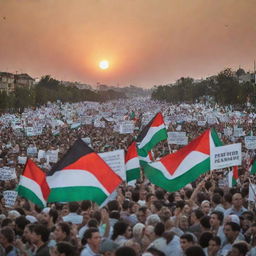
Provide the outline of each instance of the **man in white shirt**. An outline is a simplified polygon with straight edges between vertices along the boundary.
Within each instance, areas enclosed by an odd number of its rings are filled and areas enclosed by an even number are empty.
[[[67,215],[63,217],[63,221],[66,222],[71,222],[73,224],[82,224],[83,220],[83,216],[82,215],[78,215],[77,212],[79,208],[79,204],[76,202],[69,202],[69,212],[71,212]]]
[[[84,235],[83,239],[85,239],[86,243],[86,244],[80,255],[81,256],[100,256],[100,249],[101,237],[98,229],[96,228],[91,228],[87,229]]]

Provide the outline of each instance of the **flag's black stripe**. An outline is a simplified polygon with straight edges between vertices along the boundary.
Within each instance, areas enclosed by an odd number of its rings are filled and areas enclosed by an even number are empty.
[[[158,113],[152,118],[152,119],[143,129],[138,136],[136,140],[136,142],[141,142],[147,134],[149,129],[150,128],[153,121],[157,115]]]
[[[69,165],[75,162],[83,156],[87,155],[87,154],[95,152],[85,143],[85,142],[80,139],[78,139],[63,157],[54,165],[52,169],[49,173],[48,175],[52,175],[55,171],[58,171],[63,169]]]

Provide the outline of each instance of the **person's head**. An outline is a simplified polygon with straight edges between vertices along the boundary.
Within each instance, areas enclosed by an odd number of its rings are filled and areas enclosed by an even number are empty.
[[[201,204],[201,208],[204,214],[207,215],[209,214],[210,210],[210,202],[208,200],[204,200]]]
[[[249,251],[249,247],[246,242],[239,242],[234,244],[233,245],[231,251],[230,256],[246,256],[248,251]]]
[[[23,234],[24,237],[26,241],[32,242],[31,241],[31,237],[33,229],[35,225],[36,224],[28,224],[25,228]]]
[[[200,225],[203,230],[209,230],[211,226],[210,225],[210,216],[207,215],[203,216],[200,220]]]
[[[221,243],[221,239],[217,236],[212,237],[209,241],[208,246],[208,251],[213,255],[217,254],[217,253],[220,249]]]
[[[213,235],[211,232],[207,231],[205,232],[203,232],[200,236],[199,241],[199,245],[203,248],[204,248],[208,247],[210,239],[214,236]]]
[[[147,207],[143,206],[141,207],[140,207],[138,211],[137,216],[138,221],[144,224],[145,224],[147,216]]]
[[[229,222],[225,224],[224,229],[224,233],[227,238],[227,239],[229,242],[233,242],[236,238],[238,235],[240,231],[240,227],[239,224],[238,224],[234,222]]]
[[[31,238],[31,242],[35,244],[36,245],[42,243],[46,243],[48,241],[49,237],[49,233],[50,233],[47,227],[43,225],[39,224],[35,224],[33,229],[32,231]]]
[[[242,207],[243,203],[243,199],[241,193],[235,193],[232,197],[232,204],[234,208],[239,209]]]
[[[210,224],[212,228],[214,228],[218,227],[222,224],[224,216],[222,212],[218,211],[213,211],[210,216]]]
[[[205,256],[205,254],[203,250],[200,246],[196,245],[195,245],[188,247],[185,251],[185,255],[188,256]]]
[[[15,238],[15,234],[13,230],[9,227],[3,227],[2,229],[1,227],[0,234],[0,244],[5,248],[7,247],[13,243]]]
[[[68,207],[69,205],[69,212],[74,213],[76,213],[78,211],[79,207],[79,206],[78,202],[74,201],[75,202],[69,202]]]
[[[214,205],[218,205],[221,204],[222,197],[221,196],[219,193],[215,193],[214,195],[213,193],[212,199],[212,203],[213,201]]]
[[[115,256],[137,256],[136,252],[133,248],[126,246],[121,246],[123,247],[119,247],[115,252]]]
[[[49,213],[49,217],[51,218],[53,223],[57,223],[56,222],[58,218],[58,211],[55,209],[50,209]]]
[[[57,224],[54,231],[55,240],[59,242],[62,241],[63,241],[69,237],[70,233],[70,227],[68,223],[64,222],[61,222]]]
[[[163,205],[162,201],[156,200],[155,199],[152,203],[151,207],[151,211],[153,214],[159,212],[161,209]]]
[[[142,238],[144,234],[145,229],[145,225],[141,223],[138,223],[134,225],[133,228],[133,237],[138,240]]]
[[[109,239],[106,239],[106,238],[102,240],[100,246],[100,253],[104,256],[113,256],[115,251],[118,247],[118,244],[117,244],[113,241]]]
[[[27,224],[28,225],[30,223],[26,218],[26,217],[22,215],[22,216],[17,217],[15,220],[15,226],[16,224],[15,228],[16,234],[21,235],[19,236],[23,235],[23,232]]]
[[[192,211],[191,216],[191,220],[190,218],[191,224],[193,224],[198,223],[200,220],[204,215],[204,214],[201,209],[196,209]]]
[[[101,240],[101,237],[98,229],[96,228],[90,228],[86,230],[83,237],[83,241],[88,244],[91,248],[95,248],[99,249],[100,244]]]
[[[119,221],[115,223],[113,227],[113,232],[112,239],[114,240],[120,235],[125,235],[126,232],[129,226],[126,222],[120,221]]]
[[[179,228],[183,230],[184,231],[186,231],[188,229],[189,225],[189,220],[187,216],[185,215],[183,215],[179,217]]]
[[[187,233],[188,234],[183,234],[180,238],[180,245],[183,251],[187,251],[185,250],[190,247],[194,244],[194,239],[192,235]]]
[[[76,250],[73,245],[68,242],[60,242],[56,244],[56,246],[51,248],[50,253],[51,256],[74,256],[76,252]]]
[[[162,222],[158,222],[160,223],[157,223],[154,229],[154,232],[157,237],[161,237],[162,235],[165,231],[165,227],[163,223]]]

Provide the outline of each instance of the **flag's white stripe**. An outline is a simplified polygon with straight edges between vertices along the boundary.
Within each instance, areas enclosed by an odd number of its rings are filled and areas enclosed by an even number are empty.
[[[140,165],[138,157],[135,157],[127,161],[126,166],[126,170],[134,169],[136,168],[140,168]]]
[[[19,185],[25,187],[30,190],[41,200],[44,205],[46,204],[46,202],[44,198],[43,197],[42,191],[40,185],[33,180],[24,176],[21,176],[20,180]]]
[[[91,173],[89,171],[83,170],[76,170],[70,169],[68,170],[64,170],[55,172],[52,176],[47,176],[47,181],[50,188],[62,188],[66,187],[85,186],[83,187],[90,186],[97,187],[103,191],[108,197],[109,193],[99,180]]]
[[[150,127],[146,135],[143,140],[142,140],[138,146],[139,149],[140,147],[140,149],[144,147],[152,138],[156,133],[162,129],[165,129],[165,125],[163,124],[159,125],[161,126],[154,127]]]
[[[145,156],[147,157],[139,156],[139,160],[146,162],[152,162],[152,161],[149,156],[150,155]]]
[[[210,149],[210,153],[211,151],[211,149],[215,148],[215,144],[213,139],[211,135],[211,130],[209,133]]]
[[[170,180],[174,179],[182,175],[188,171],[196,165],[205,160],[209,157],[209,155],[196,151],[192,151],[191,153],[186,156],[176,170],[173,175],[170,174],[163,164],[159,161],[152,163],[150,163],[151,166],[157,169],[161,170],[161,171],[166,178]]]

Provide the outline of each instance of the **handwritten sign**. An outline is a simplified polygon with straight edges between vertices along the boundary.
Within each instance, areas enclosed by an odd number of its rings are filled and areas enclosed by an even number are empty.
[[[17,197],[18,194],[17,191],[9,190],[7,190],[3,192],[3,196],[5,201],[5,206],[8,208],[12,208],[15,204]]]
[[[9,180],[16,179],[17,175],[16,177],[16,173],[15,168],[11,168],[6,166],[1,168],[0,169],[0,180],[5,181]]]

